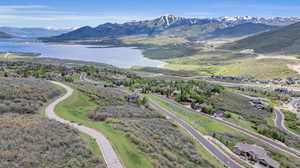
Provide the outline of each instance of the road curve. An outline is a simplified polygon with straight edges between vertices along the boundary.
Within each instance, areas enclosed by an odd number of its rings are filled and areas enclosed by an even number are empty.
[[[291,131],[287,128],[286,127],[284,123],[285,119],[285,117],[281,110],[282,109],[276,108],[274,108],[274,111],[276,116],[274,121],[275,125],[275,127],[282,131],[287,133],[293,136],[300,138],[300,135],[297,134]]]
[[[241,165],[233,160],[227,155],[203,136],[200,132],[195,129],[190,125],[184,121],[180,119],[170,112],[167,111],[161,107],[156,103],[152,101],[149,101],[149,103],[152,107],[161,112],[168,118],[173,120],[177,123],[187,131],[195,138],[213,155],[219,160],[229,167],[232,168],[244,168]]]
[[[300,152],[299,152],[294,149],[290,148],[284,144],[283,144],[280,142],[275,141],[269,138],[259,134],[253,132],[238,126],[232,123],[222,120],[206,114],[205,113],[201,113],[197,112],[201,115],[218,122],[228,126],[240,132],[250,136],[270,145],[280,150],[290,154],[296,157],[300,158]],[[161,96],[158,96],[162,99],[167,102],[181,106],[189,110],[194,111],[190,109],[189,109],[173,100],[171,100],[165,97]]]
[[[51,83],[55,84],[66,89],[67,93],[63,96],[57,99],[52,103],[47,106],[45,112],[46,116],[50,119],[52,119],[65,124],[72,126],[72,127],[77,129],[81,132],[87,134],[96,140],[97,143],[101,150],[104,159],[107,166],[107,168],[123,168],[123,166],[120,161],[112,146],[106,137],[99,132],[93,129],[65,120],[56,115],[54,111],[56,105],[63,101],[69,97],[73,94],[73,89],[70,87],[58,82],[51,81]]]

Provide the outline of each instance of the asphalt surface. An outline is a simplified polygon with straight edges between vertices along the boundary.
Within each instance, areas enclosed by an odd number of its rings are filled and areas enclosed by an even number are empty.
[[[287,108],[291,111],[295,112],[297,116],[298,119],[300,119],[300,112],[298,110],[298,104],[300,104],[300,98],[292,98],[292,100],[287,104]]]
[[[228,126],[240,132],[248,135],[257,139],[274,147],[280,150],[300,158],[300,152],[299,152],[294,149],[288,147],[284,144],[280,142],[276,141],[273,140],[264,136],[250,131],[246,129],[240,127],[234,124],[217,118],[206,114],[197,112],[197,113],[202,115],[213,120]],[[173,100],[171,100],[165,97],[161,96],[158,96],[162,99],[170,103],[178,105],[183,107],[191,111],[196,112],[193,110],[189,109]]]
[[[63,101],[69,97],[73,95],[73,90],[72,88],[61,83],[52,81],[52,83],[64,88],[68,91],[67,92],[64,96],[59,98],[52,103],[47,106],[45,111],[46,115],[49,119],[52,119],[65,124],[69,125],[74,128],[78,129],[81,132],[87,134],[96,140],[97,143],[101,150],[104,159],[107,166],[107,168],[123,168],[123,166],[120,161],[112,146],[106,137],[99,132],[95,130],[85,126],[66,120],[63,119],[56,115],[54,111],[56,105]]]
[[[276,107],[274,108],[275,116],[276,116],[274,121],[275,127],[284,132],[293,136],[300,138],[300,135],[296,134],[293,132],[292,132],[288,129],[286,127],[284,123],[285,117],[280,108]],[[255,100],[255,99],[266,100],[267,102],[267,99],[262,98],[258,97],[254,97],[238,93],[236,93],[242,96],[247,97],[247,98]]]
[[[227,155],[214,145],[208,140],[198,131],[196,130],[190,125],[184,121],[180,119],[173,114],[160,107],[158,104],[152,101],[149,102],[149,103],[152,107],[161,112],[168,118],[173,120],[176,122],[187,131],[201,143],[206,149],[218,159],[226,165],[231,168],[241,168],[244,166],[242,166],[233,160]]]
[[[291,131],[287,128],[286,127],[284,123],[285,117],[284,115],[279,108],[275,108],[274,110],[276,117],[274,123],[275,123],[275,127],[284,132],[286,132],[286,133],[296,137],[300,138],[300,135],[296,134],[295,133]]]

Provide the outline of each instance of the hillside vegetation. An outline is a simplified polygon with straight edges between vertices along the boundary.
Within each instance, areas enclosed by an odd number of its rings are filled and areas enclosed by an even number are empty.
[[[85,141],[80,138],[80,133],[65,125],[55,121],[44,118],[39,112],[47,103],[62,94],[62,91],[49,82],[31,78],[0,78],[0,163],[0,168],[39,168],[43,167],[60,168],[64,167],[77,168],[106,168],[105,163],[98,158],[89,147],[89,141]]]
[[[276,26],[272,26],[263,24],[247,23],[244,23],[246,24],[241,24],[233,27],[229,27],[224,29],[219,29],[214,32],[213,31],[213,36],[216,37],[220,38],[221,37],[239,37],[247,35],[249,35],[266,31],[274,30],[280,28]]]
[[[36,114],[43,105],[50,100],[60,95],[61,91],[48,82],[43,80],[33,79],[20,79],[4,78],[0,78],[0,114],[7,113],[31,114]]]
[[[154,168],[170,168],[191,167],[195,168],[206,167],[213,167],[211,164],[216,162],[204,149],[195,144],[195,142],[189,137],[183,134],[177,125],[169,121],[163,117],[158,112],[133,103],[128,103],[126,100],[126,94],[114,89],[105,88],[105,89],[88,84],[81,84],[80,89],[88,94],[98,104],[98,108],[89,112],[89,118],[95,122],[104,121],[115,129],[126,133],[127,138],[141,151],[151,158],[152,163]],[[201,149],[201,153],[199,152],[199,148]]]
[[[270,53],[291,54],[300,54],[300,23],[296,23],[276,30],[263,33],[250,37],[246,38],[229,45],[223,46],[222,48],[232,49],[237,50],[250,49],[254,49],[256,52],[261,53]]]
[[[98,159],[88,148],[86,143],[78,136],[78,132],[65,125],[39,117],[32,115],[6,114],[2,114],[0,117],[0,168],[39,168],[43,167],[60,168],[64,167],[77,168],[106,168],[105,164]]]

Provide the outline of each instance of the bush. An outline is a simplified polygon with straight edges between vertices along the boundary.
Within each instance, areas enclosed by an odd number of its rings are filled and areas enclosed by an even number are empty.
[[[202,112],[207,113],[205,114],[210,114],[210,116],[213,112],[213,108],[210,104],[209,106],[206,106],[202,108]]]
[[[106,168],[104,162],[99,160],[90,150],[87,144],[79,137],[78,132],[63,124],[58,123],[58,122],[31,115],[20,115],[7,113],[0,115],[0,144],[1,148],[0,157],[0,168],[23,168],[27,167],[34,168],[48,167],[55,168],[69,167],[82,168]]]
[[[24,114],[32,114],[37,113],[40,108],[47,102],[52,99],[59,96],[62,92],[52,84],[44,80],[30,79],[18,79],[0,78],[0,114],[11,112],[15,113]]]

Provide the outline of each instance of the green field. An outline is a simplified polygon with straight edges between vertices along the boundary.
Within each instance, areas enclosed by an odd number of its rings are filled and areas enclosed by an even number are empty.
[[[136,35],[138,36],[129,36],[121,37],[120,39],[124,44],[129,45],[167,45],[176,43],[179,44],[188,42],[189,41],[183,38],[174,38],[165,36],[164,38],[163,36],[157,37],[152,37],[140,35]]]
[[[233,62],[232,64],[221,66],[216,67],[217,70],[215,74],[217,75],[232,76],[236,76],[251,77],[257,79],[271,79],[277,77],[282,77],[280,78],[289,77],[299,77],[299,74],[291,70],[287,67],[287,64],[292,63],[294,63],[294,61],[275,59],[267,59],[257,60],[254,58],[248,58],[250,59],[246,59]]]
[[[55,110],[58,115],[63,118],[67,120],[74,121],[82,124],[91,128],[93,128],[104,134],[110,141],[122,160],[126,167],[135,168],[153,168],[150,158],[148,157],[142,152],[136,148],[134,144],[130,142],[125,133],[114,129],[105,123],[95,122],[90,121],[87,116],[89,111],[95,109],[97,106],[97,104],[91,101],[89,97],[85,94],[75,89],[73,95],[57,106]],[[92,147],[96,144],[92,143]]]

